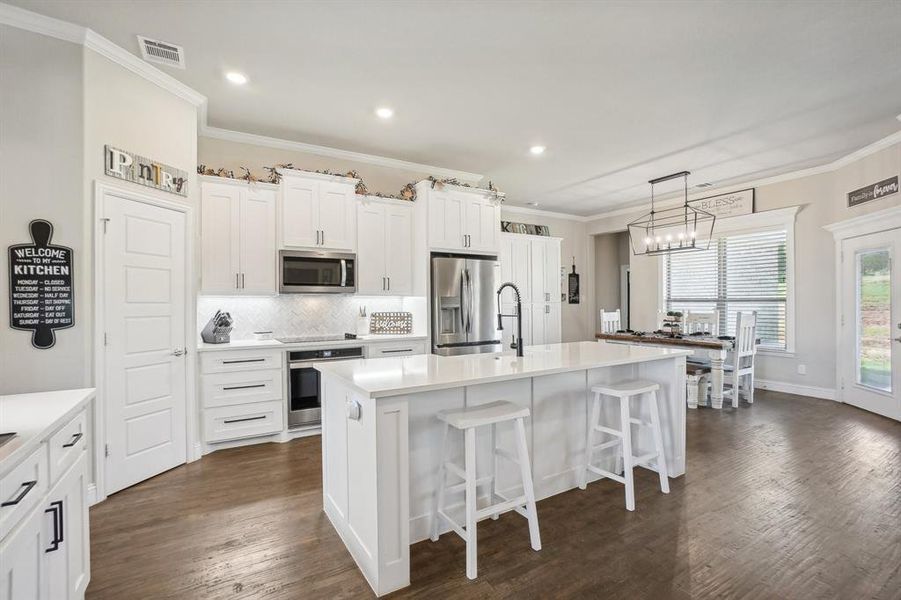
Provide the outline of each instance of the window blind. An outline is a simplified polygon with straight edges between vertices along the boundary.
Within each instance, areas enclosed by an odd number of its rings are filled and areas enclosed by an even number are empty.
[[[763,347],[786,349],[787,261],[786,247],[787,235],[785,230],[727,236],[711,241],[709,250],[666,255],[664,262],[664,283],[666,310],[720,311],[720,332],[734,336],[736,317],[739,312],[757,312],[757,333]]]

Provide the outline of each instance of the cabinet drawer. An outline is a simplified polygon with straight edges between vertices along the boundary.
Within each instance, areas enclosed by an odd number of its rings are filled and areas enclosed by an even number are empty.
[[[268,401],[281,401],[283,397],[284,378],[282,369],[258,370],[207,374],[202,377],[202,404],[204,408],[208,408]]]
[[[259,370],[281,368],[284,361],[284,352],[280,350],[231,350],[227,351],[217,351],[205,352],[201,354],[201,373],[216,373],[246,370]]]
[[[0,480],[0,539],[4,538],[8,532],[16,526],[45,495],[49,487],[47,445],[43,442],[38,449]]]
[[[50,462],[49,473],[51,485],[79,458],[87,446],[87,421],[86,414],[84,410],[49,439],[49,458]]]
[[[424,340],[417,340],[408,342],[400,341],[381,343],[369,344],[367,348],[367,358],[373,358],[426,354],[426,344]]]
[[[215,442],[276,433],[282,432],[284,425],[285,404],[281,401],[274,401],[213,408],[204,410],[204,438],[206,442]]]

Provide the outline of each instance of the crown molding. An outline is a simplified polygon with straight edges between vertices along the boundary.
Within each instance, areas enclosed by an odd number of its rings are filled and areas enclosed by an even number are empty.
[[[200,129],[199,136],[296,152],[299,152],[398,169],[422,172],[435,176],[447,178],[455,178],[468,183],[477,183],[485,177],[479,174],[455,170],[387,157],[339,149],[260,135],[213,127],[204,123]]]
[[[87,29],[77,25],[4,3],[0,3],[0,24],[6,25],[35,33],[78,44],[84,44]]]

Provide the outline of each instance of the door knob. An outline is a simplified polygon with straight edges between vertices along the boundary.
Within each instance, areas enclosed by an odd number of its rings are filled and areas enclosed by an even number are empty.
[[[180,349],[175,349],[172,353],[172,355],[178,357],[183,356],[187,352],[183,349],[178,348]]]

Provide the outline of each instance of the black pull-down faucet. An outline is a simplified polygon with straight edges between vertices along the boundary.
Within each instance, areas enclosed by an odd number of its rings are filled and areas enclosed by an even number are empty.
[[[523,349],[524,345],[522,335],[522,320],[521,315],[522,311],[521,302],[521,296],[517,286],[509,281],[501,285],[497,291],[498,312],[497,316],[498,320],[498,329],[503,331],[503,323],[502,321],[504,317],[515,317],[517,326],[516,338],[511,345],[511,348],[515,349],[518,357],[523,357]],[[512,288],[514,292],[516,301],[516,314],[503,315],[501,311],[501,292],[508,287]]]

